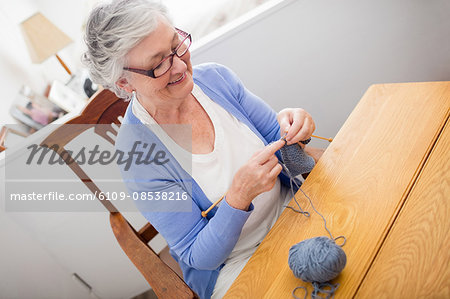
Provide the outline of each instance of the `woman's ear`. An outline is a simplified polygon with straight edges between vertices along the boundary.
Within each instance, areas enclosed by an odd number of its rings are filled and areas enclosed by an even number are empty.
[[[116,81],[115,85],[121,89],[125,90],[126,92],[131,93],[134,89],[131,84],[130,84],[126,78],[123,77]]]

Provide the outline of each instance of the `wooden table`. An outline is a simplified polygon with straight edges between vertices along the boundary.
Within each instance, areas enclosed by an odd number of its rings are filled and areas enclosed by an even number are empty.
[[[302,188],[312,199],[317,209],[323,213],[334,236],[345,235],[348,241],[343,248],[347,256],[347,264],[344,270],[334,281],[341,285],[334,296],[341,298],[450,298],[450,203],[450,129],[448,124],[450,105],[450,81],[374,85],[369,88],[305,182]],[[283,213],[227,293],[225,298],[292,298],[291,291],[298,286],[307,286],[310,295],[313,288],[294,276],[288,265],[288,253],[291,246],[307,238],[327,235],[320,217],[313,213],[304,196],[297,193],[301,205],[312,213],[309,219],[287,208]],[[297,297],[303,297],[303,291],[298,289]]]

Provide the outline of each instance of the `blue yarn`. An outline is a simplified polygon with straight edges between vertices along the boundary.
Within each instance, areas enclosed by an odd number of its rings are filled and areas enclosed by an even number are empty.
[[[289,251],[289,257],[288,262],[291,269],[296,277],[301,279],[306,282],[315,282],[324,283],[336,278],[346,265],[346,256],[344,251],[330,238],[322,236],[305,240],[292,246]]]
[[[345,237],[341,236],[334,238],[327,226],[326,220],[322,214],[316,210],[311,200],[295,181],[295,176],[300,173],[304,173],[306,169],[311,170],[314,164],[311,165],[310,158],[297,143],[295,147],[285,145],[280,151],[284,162],[280,163],[289,177],[294,200],[300,210],[297,210],[290,206],[287,207],[308,217],[311,215],[301,208],[294,193],[293,185],[296,185],[301,192],[305,195],[314,211],[324,220],[324,226],[330,237],[317,237],[305,240],[292,246],[289,251],[289,256],[288,263],[295,276],[306,282],[312,283],[314,289],[311,295],[312,298],[320,298],[319,293],[327,294],[327,298],[332,297],[340,284],[331,284],[330,281],[338,276],[345,266],[347,260],[345,252],[341,248],[345,243]],[[300,288],[305,290],[305,299],[307,296],[307,291],[305,287],[296,287],[292,293],[293,297],[297,299],[295,291]],[[338,246],[335,241],[340,238],[344,238],[344,243]]]
[[[287,144],[280,149],[281,157],[282,155],[283,162],[289,170],[291,175],[294,177],[298,175],[310,172],[314,166],[315,162],[313,158],[304,152],[300,145],[296,143],[287,146]]]
[[[306,282],[311,282],[314,288],[310,298],[322,298],[319,293],[327,294],[326,299],[332,298],[340,283],[334,284],[329,282],[338,276],[345,266],[347,260],[346,255],[340,246],[335,243],[335,240],[323,236],[307,239],[292,246],[289,251],[288,265],[296,277],[301,279]],[[293,290],[292,294],[295,299],[300,299],[295,294],[296,290],[301,288],[305,290],[305,294],[304,299],[306,299],[308,293],[306,287],[298,287]]]

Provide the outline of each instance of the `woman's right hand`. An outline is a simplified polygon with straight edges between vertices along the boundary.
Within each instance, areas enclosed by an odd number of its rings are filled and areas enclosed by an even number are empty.
[[[238,170],[233,179],[231,186],[226,195],[226,200],[229,205],[234,208],[244,210],[246,211],[255,197],[264,192],[271,190],[275,184],[278,176],[282,169],[282,166],[278,163],[278,159],[274,154],[286,143],[282,140],[278,140],[255,153],[246,164],[245,164]]]

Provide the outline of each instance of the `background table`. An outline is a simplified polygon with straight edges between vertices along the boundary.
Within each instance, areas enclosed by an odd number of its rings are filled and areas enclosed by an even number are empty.
[[[310,196],[318,210],[323,213],[334,236],[345,235],[348,241],[343,248],[347,255],[347,265],[341,274],[333,282],[341,283],[335,298],[415,298],[423,296],[430,298],[450,298],[449,238],[450,156],[450,135],[448,122],[450,106],[450,82],[426,82],[419,83],[385,84],[371,86],[358,104],[301,188]],[[298,286],[307,286],[310,294],[312,288],[294,276],[287,263],[289,247],[307,238],[326,235],[321,218],[312,212],[305,197],[298,192],[297,197],[302,206],[312,213],[308,218],[286,209],[227,293],[226,298],[289,298],[293,289]],[[299,289],[297,296],[304,296]]]

